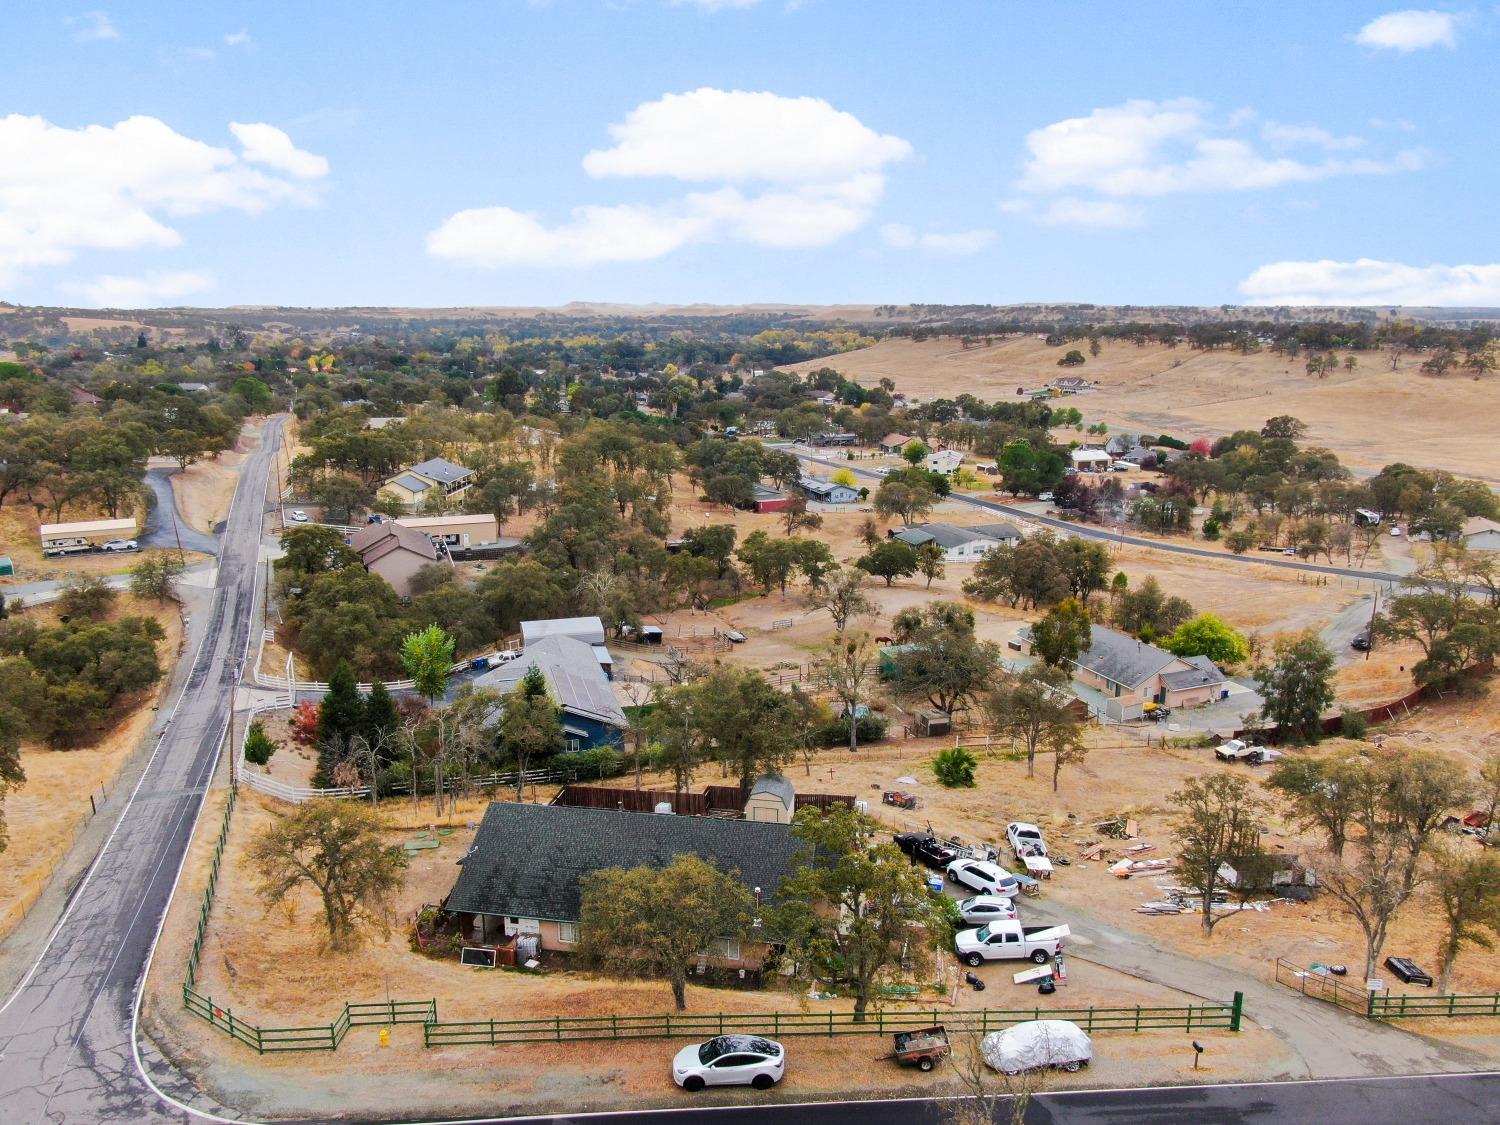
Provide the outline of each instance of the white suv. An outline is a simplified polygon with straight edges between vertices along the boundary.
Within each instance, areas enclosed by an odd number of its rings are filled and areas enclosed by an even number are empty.
[[[982,895],[993,895],[1012,898],[1020,892],[1020,884],[1016,876],[997,864],[982,860],[961,859],[950,863],[946,869],[948,877]]]

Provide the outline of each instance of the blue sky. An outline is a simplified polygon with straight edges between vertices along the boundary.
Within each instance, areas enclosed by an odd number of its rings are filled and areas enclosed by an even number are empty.
[[[24,0],[6,6],[7,65],[0,74],[0,299],[49,304],[525,305],[584,300],[635,302],[1316,302],[1500,304],[1500,230],[1492,206],[1500,152],[1489,136],[1500,109],[1493,64],[1500,12],[1484,4],[1409,10],[1390,4],[1047,3],[881,0],[489,0],[483,3],[146,3],[72,7]]]

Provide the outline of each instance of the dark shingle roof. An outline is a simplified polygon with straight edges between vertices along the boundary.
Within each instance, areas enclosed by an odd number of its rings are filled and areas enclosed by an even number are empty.
[[[1078,658],[1078,665],[1112,682],[1131,688],[1139,687],[1153,676],[1178,660],[1176,656],[1153,645],[1097,625],[1091,625],[1091,647]]]
[[[1163,686],[1169,690],[1175,691],[1204,686],[1212,686],[1226,682],[1228,677],[1206,656],[1199,655],[1183,658],[1192,668],[1165,673],[1162,677]]]
[[[746,887],[760,887],[762,901],[770,901],[789,868],[796,845],[786,824],[505,802],[491,804],[476,835],[473,853],[468,857],[445,907],[451,911],[567,921],[579,921],[581,904],[580,878],[609,867],[668,866],[677,855],[698,855],[723,871],[737,870]]]

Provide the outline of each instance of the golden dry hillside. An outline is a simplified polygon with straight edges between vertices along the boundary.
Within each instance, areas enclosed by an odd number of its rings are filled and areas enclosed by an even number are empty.
[[[1185,439],[1259,427],[1270,416],[1289,413],[1308,423],[1307,443],[1333,448],[1350,467],[1369,471],[1398,460],[1500,483],[1500,457],[1485,427],[1463,421],[1494,417],[1500,406],[1500,381],[1462,376],[1435,378],[1419,374],[1417,360],[1406,357],[1394,372],[1383,354],[1357,354],[1357,369],[1321,379],[1306,376],[1300,361],[1264,352],[1247,356],[1226,352],[1107,342],[1101,355],[1074,369],[1060,369],[1056,362],[1064,352],[1033,337],[1012,337],[965,350],[956,339],[926,340],[888,339],[873,347],[792,366],[798,372],[829,366],[868,385],[888,376],[901,391],[919,398],[950,397],[966,392],[987,400],[1015,398],[1017,388],[1036,389],[1060,374],[1079,375],[1098,385],[1094,390],[1068,399],[1090,422],[1103,421],[1118,429],[1171,433]]]

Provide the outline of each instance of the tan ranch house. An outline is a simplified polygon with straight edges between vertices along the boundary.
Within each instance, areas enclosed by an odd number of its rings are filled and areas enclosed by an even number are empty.
[[[380,496],[398,499],[409,511],[420,511],[432,503],[453,501],[462,497],[476,481],[475,471],[438,457],[422,462],[407,469],[386,481],[379,490]]]
[[[767,820],[738,820],[553,805],[500,802],[490,804],[443,909],[456,920],[466,944],[497,948],[501,963],[512,963],[518,941],[541,952],[576,953],[581,941],[582,878],[603,868],[666,867],[679,855],[697,855],[723,871],[737,871],[741,880],[762,902],[769,902],[789,869],[796,846],[787,823]],[[773,948],[769,933],[764,940],[725,936],[700,955],[700,963],[722,969],[760,970]]]
[[[1091,625],[1091,645],[1071,667],[1074,681],[1107,696],[1107,713],[1116,718],[1138,718],[1145,703],[1152,702],[1171,708],[1198,706],[1227,696],[1228,677],[1207,656],[1179,657],[1159,647],[1099,625]],[[1022,652],[1029,654],[1033,651],[1029,628],[1021,633]]]
[[[410,597],[411,580],[422,566],[446,560],[446,555],[441,555],[430,536],[423,531],[388,522],[366,526],[351,538],[350,545],[368,571],[383,579],[403,598]]]

